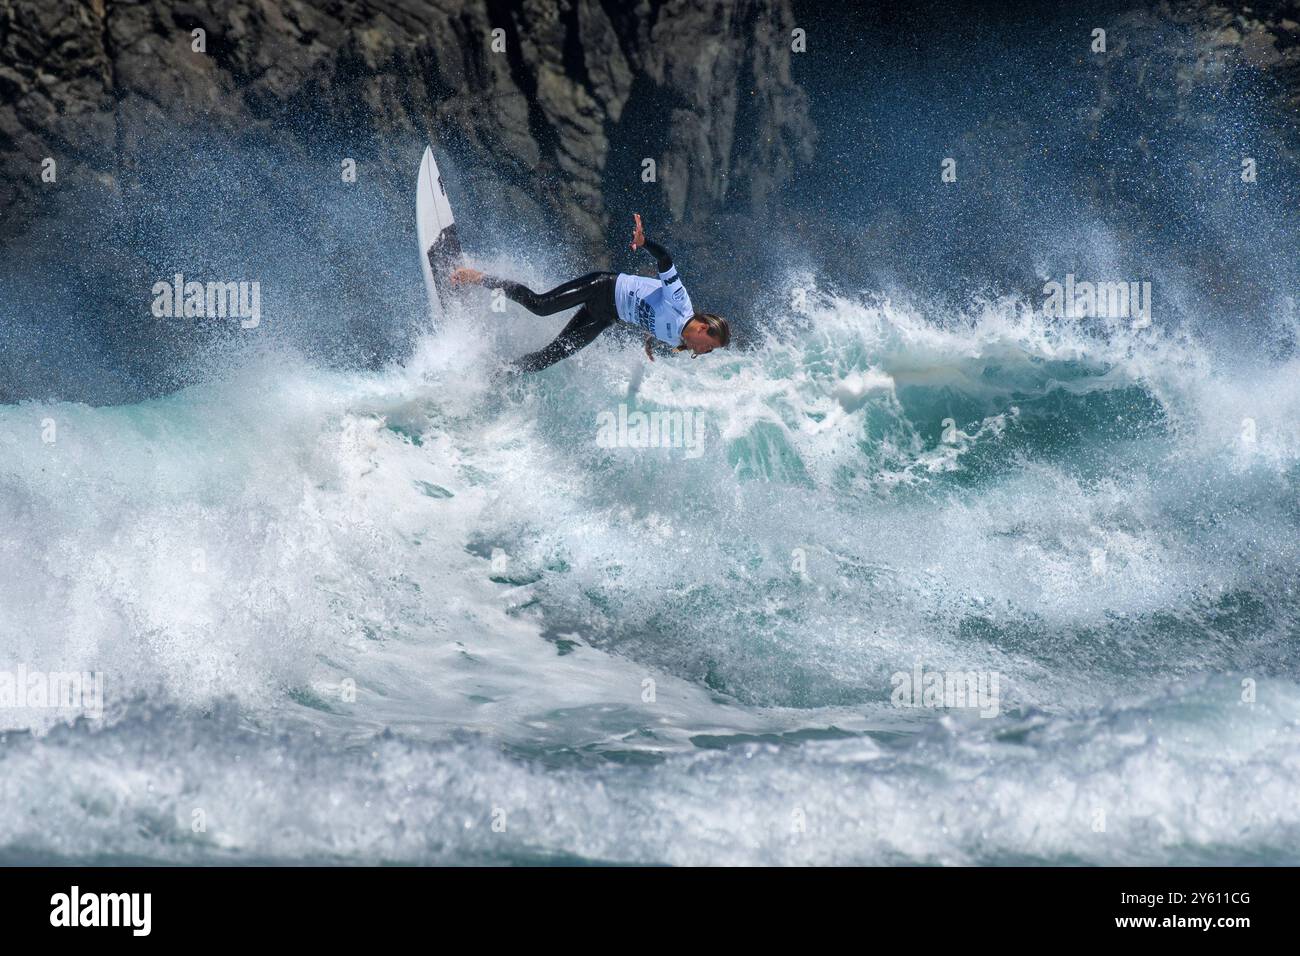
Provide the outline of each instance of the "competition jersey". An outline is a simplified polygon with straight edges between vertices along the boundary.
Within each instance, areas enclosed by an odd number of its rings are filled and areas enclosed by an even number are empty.
[[[619,318],[624,322],[634,325],[653,335],[657,339],[673,347],[681,346],[681,331],[694,314],[693,306],[674,265],[670,263],[666,271],[660,271],[658,279],[623,273],[618,274],[615,287],[615,302]]]

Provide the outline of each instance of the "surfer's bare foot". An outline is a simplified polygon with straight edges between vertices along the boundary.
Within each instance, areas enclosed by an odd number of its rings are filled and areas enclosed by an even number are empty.
[[[450,277],[450,281],[453,286],[466,285],[476,285],[480,284],[484,277],[484,273],[478,270],[466,267],[462,267],[453,271]]]

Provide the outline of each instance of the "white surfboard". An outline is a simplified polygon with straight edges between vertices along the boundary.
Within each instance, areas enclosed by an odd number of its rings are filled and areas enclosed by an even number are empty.
[[[420,249],[420,260],[428,298],[431,317],[437,322],[450,302],[453,291],[449,283],[449,274],[461,264],[461,250],[454,219],[444,184],[431,149],[427,146],[420,165],[416,199],[417,233]]]

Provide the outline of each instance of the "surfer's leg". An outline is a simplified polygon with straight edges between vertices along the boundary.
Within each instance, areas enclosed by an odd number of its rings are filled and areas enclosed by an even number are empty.
[[[592,300],[603,300],[607,296],[612,301],[612,281],[617,274],[608,272],[594,272],[566,282],[547,292],[535,293],[524,285],[506,280],[485,277],[483,284],[491,288],[500,288],[512,300],[537,315],[548,315],[581,305],[594,304]]]
[[[519,358],[512,363],[517,370],[528,372],[540,371],[566,358],[587,345],[613,323],[611,318],[599,314],[584,306],[574,315],[555,339],[542,349]]]

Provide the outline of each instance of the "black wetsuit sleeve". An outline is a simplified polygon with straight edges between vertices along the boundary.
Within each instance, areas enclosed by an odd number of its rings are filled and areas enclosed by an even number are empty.
[[[649,252],[656,257],[657,261],[658,270],[661,274],[669,272],[673,266],[673,261],[669,252],[661,245],[651,240],[646,239],[643,243],[642,248]]]

